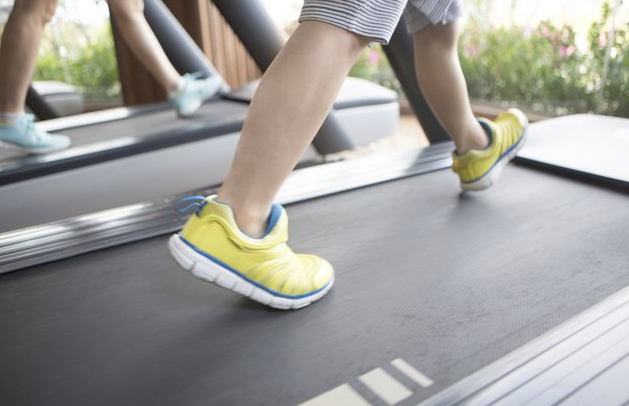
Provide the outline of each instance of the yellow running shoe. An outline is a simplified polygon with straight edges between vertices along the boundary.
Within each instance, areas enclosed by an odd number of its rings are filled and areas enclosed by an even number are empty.
[[[199,207],[185,225],[180,233],[173,235],[169,241],[170,252],[178,264],[198,278],[234,291],[261,303],[279,309],[294,309],[304,307],[321,298],[329,291],[334,282],[334,272],[332,266],[322,258],[312,255],[296,254],[287,246],[288,234],[288,220],[285,210],[278,204],[273,205],[264,237],[258,239],[250,237],[241,232],[236,223],[231,207],[226,204],[215,201],[215,196],[207,197],[196,196],[180,200],[180,202],[193,201],[184,211],[194,206]]]
[[[516,109],[509,109],[498,117],[495,122],[481,118],[479,121],[488,134],[490,139],[487,147],[483,149],[472,149],[461,155],[453,152],[453,171],[459,175],[462,190],[475,191],[486,189],[493,185],[498,179],[503,169],[524,144],[528,126],[528,120],[522,112]]]

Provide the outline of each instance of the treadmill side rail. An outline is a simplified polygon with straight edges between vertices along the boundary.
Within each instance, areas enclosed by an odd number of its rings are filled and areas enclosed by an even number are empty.
[[[597,391],[597,401],[593,403],[577,403],[590,395],[589,385],[604,374],[604,379],[615,388],[613,396],[624,401],[629,400],[629,391],[625,385],[612,385],[627,379],[617,375],[625,369],[613,370],[614,365],[629,356],[629,286],[550,331],[420,404],[419,406],[472,405],[479,406],[499,404],[529,404],[539,406],[562,404],[609,404],[600,400],[606,395]]]
[[[172,210],[174,202],[184,195],[210,195],[217,189],[209,188],[147,202],[77,217],[66,220],[0,234],[0,273],[13,271],[98,250],[173,232],[181,227],[186,218]],[[363,158],[296,170],[288,179],[278,195],[278,203],[289,204],[397,179],[451,167],[451,143],[446,143],[414,151]]]

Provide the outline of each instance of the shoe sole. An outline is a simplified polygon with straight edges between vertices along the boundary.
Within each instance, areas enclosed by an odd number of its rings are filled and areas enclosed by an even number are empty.
[[[519,110],[509,109],[508,111],[517,116],[522,124],[524,125],[523,135],[516,144],[507,154],[503,155],[489,171],[476,181],[464,183],[461,183],[461,188],[465,191],[479,191],[487,189],[496,183],[500,176],[503,170],[507,165],[517,154],[526,142],[528,130],[528,121],[524,115]]]
[[[62,151],[69,148],[70,145],[62,147],[56,147],[37,149],[30,149],[14,144],[2,141],[0,141],[0,147],[5,149],[27,154],[36,155],[42,155]]]
[[[201,280],[212,283],[229,290],[233,291],[260,303],[280,310],[298,309],[309,305],[324,296],[331,288],[334,282],[334,278],[322,289],[308,296],[293,299],[274,295],[267,291],[262,289],[239,275],[205,257],[191,248],[176,234],[170,237],[168,244],[171,254],[175,260],[182,268]]]
[[[184,118],[190,117],[192,115],[200,108],[203,103],[203,101],[199,101],[198,103],[191,104],[188,109],[177,110],[177,113],[179,117]]]

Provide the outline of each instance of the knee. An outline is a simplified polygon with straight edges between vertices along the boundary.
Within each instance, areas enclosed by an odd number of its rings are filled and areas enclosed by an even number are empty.
[[[123,23],[126,21],[132,21],[138,18],[143,17],[144,7],[144,0],[107,0],[109,7],[111,12],[119,23]]]
[[[353,40],[351,44],[351,49],[353,53],[357,56],[373,41],[372,39],[364,36],[359,35],[355,35]]]
[[[59,0],[16,0],[13,7],[12,16],[20,16],[23,18],[31,18],[44,25],[50,22],[55,13],[58,1]]]
[[[420,54],[424,53],[447,52],[455,52],[457,47],[458,39],[458,25],[454,23],[444,25],[442,24],[430,25],[419,31],[414,36],[415,52]]]
[[[332,24],[318,21],[308,21],[301,22],[297,30],[293,35],[299,36],[306,47],[318,48],[325,44],[330,44],[337,52],[339,60],[347,61],[349,59],[353,63],[363,49],[372,41],[368,38]]]

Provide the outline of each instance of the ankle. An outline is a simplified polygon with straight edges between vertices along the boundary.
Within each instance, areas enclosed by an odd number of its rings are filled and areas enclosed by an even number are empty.
[[[23,111],[19,112],[6,112],[0,111],[0,121],[4,124],[11,124],[18,120],[21,116],[25,114]]]
[[[241,211],[235,210],[236,222],[241,232],[253,238],[262,238],[265,233],[269,214],[268,211],[255,213],[242,210]]]
[[[464,136],[455,142],[457,154],[461,155],[467,152],[472,149],[484,149],[489,146],[490,140],[488,132],[477,122],[473,129]]]
[[[169,95],[174,96],[181,94],[185,88],[186,84],[186,80],[182,77],[178,77],[180,78],[174,84],[170,86]]]
[[[270,211],[270,208],[264,206],[258,207],[248,204],[240,204],[226,196],[223,196],[219,194],[216,199],[217,202],[225,203],[231,207],[239,230],[248,236],[255,238],[261,238],[265,232]]]

